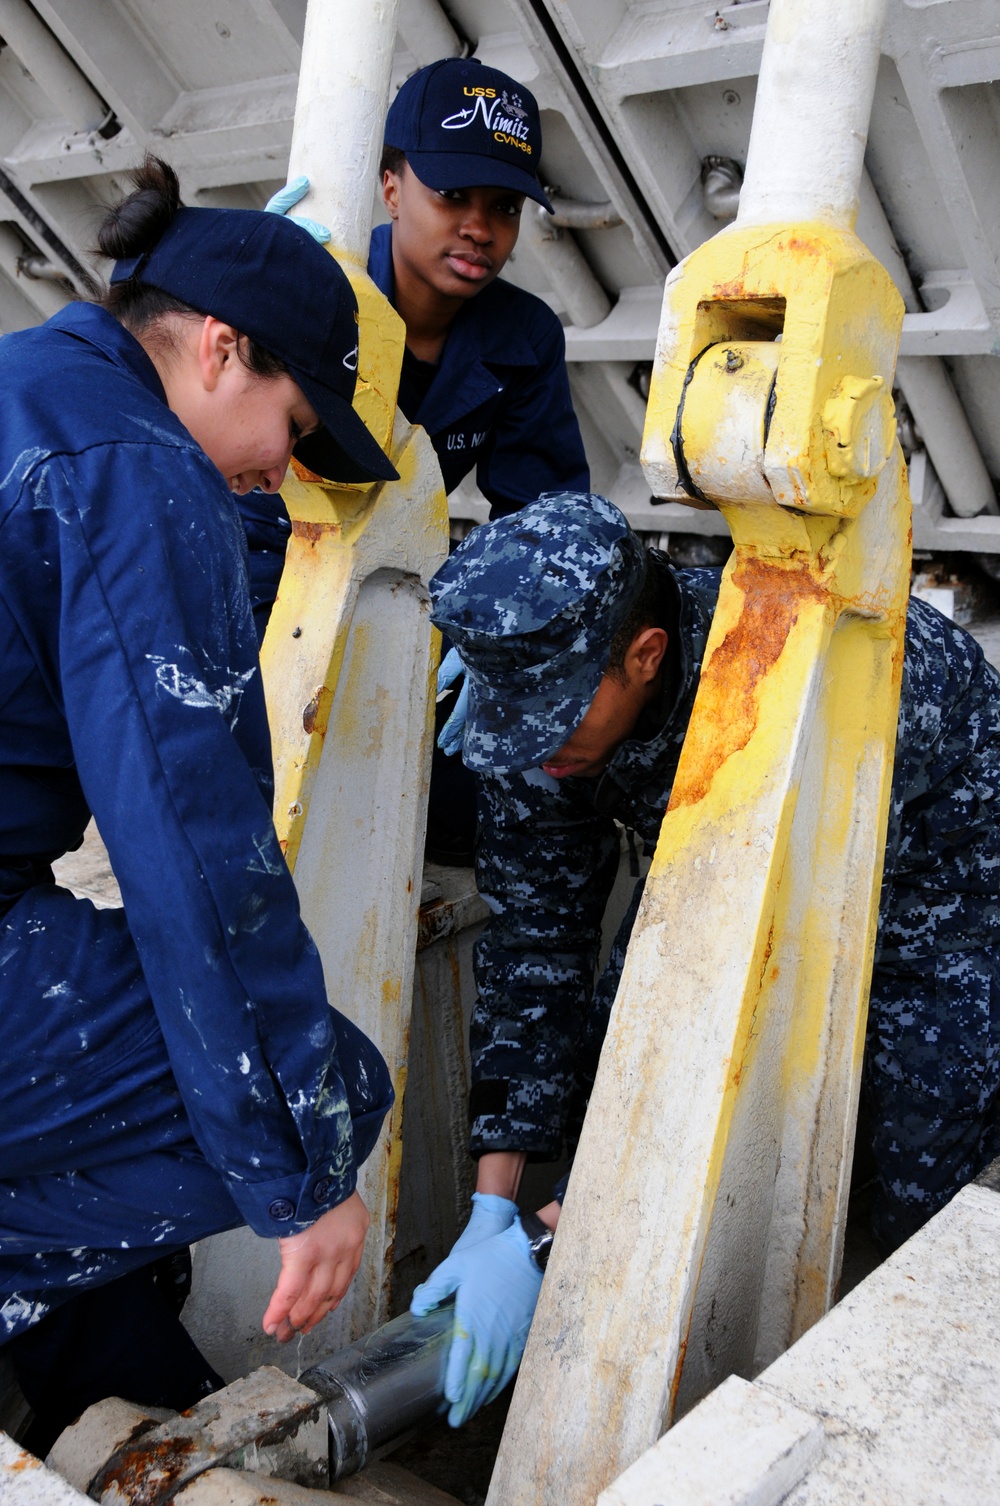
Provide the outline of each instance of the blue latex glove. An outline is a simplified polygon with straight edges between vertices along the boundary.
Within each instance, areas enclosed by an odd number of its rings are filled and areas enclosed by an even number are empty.
[[[475,1192],[472,1196],[472,1213],[465,1228],[452,1248],[451,1254],[467,1249],[508,1228],[517,1216],[517,1203],[499,1195]]]
[[[310,182],[308,176],[299,176],[292,180],[270,198],[265,207],[265,211],[285,215],[309,192]],[[327,243],[331,238],[331,233],[328,227],[310,218],[299,216],[289,216],[293,221],[304,229],[316,240],[321,243]]]
[[[445,1379],[445,1397],[451,1404],[447,1421],[457,1428],[486,1403],[495,1398],[515,1373],[523,1352],[543,1277],[531,1258],[529,1241],[518,1218],[506,1229],[464,1249],[456,1248],[415,1292],[409,1311],[421,1317],[455,1293],[455,1320]]]
[[[469,694],[469,687],[467,677],[461,685],[455,705],[448,719],[442,728],[437,740],[437,745],[449,757],[460,751],[463,744]],[[437,677],[437,699],[441,700],[444,695],[464,673],[464,667],[457,650],[453,646],[441,662]]]

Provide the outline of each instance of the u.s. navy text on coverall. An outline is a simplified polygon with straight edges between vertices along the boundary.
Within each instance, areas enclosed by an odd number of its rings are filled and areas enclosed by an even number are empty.
[[[398,402],[407,419],[426,428],[440,462],[446,493],[450,493],[472,469],[494,517],[517,510],[547,491],[588,490],[589,472],[569,388],[565,359],[565,338],[558,318],[540,298],[498,279],[461,306],[451,327],[438,366],[416,361],[406,352]],[[261,634],[278,588],[290,526],[281,498],[254,492],[238,500],[250,547],[251,594]],[[376,226],[371,238],[368,271],[380,291],[394,301],[390,225]]]
[[[168,408],[156,370],[138,342],[104,311],[78,303],[39,328],[0,340],[0,836],[0,1074],[0,1342],[81,1286],[109,1279],[192,1239],[245,1222],[260,1236],[284,1236],[302,1229],[350,1194],[393,1094],[376,1048],[327,1004],[320,958],[299,916],[295,891],[271,824],[272,768],[263,694],[244,566],[245,544],[238,514],[222,477]],[[121,887],[124,910],[99,910],[53,883],[49,862],[78,844],[93,812]]]
[[[899,1244],[1000,1149],[1000,677],[970,636],[917,599],[909,607],[899,724],[865,1068],[880,1189],[875,1227],[885,1245]],[[620,845],[615,820],[639,834],[650,852],[658,836],[694,700],[698,675],[719,588],[719,570],[675,570],[653,550],[670,637],[664,692],[598,779],[551,779],[542,772],[482,776],[478,885],[493,912],[476,950],[477,999],[471,1030],[473,1072],[472,1153],[515,1150],[556,1158],[577,1117],[592,1080],[638,903],[640,885],[614,945],[607,968],[594,988],[603,911],[616,873]]]

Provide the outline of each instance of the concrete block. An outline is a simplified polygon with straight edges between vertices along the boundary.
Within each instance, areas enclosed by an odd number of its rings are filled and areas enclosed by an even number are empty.
[[[257,1473],[226,1468],[215,1468],[201,1474],[182,1488],[173,1498],[177,1506],[323,1506],[327,1493]]]
[[[160,1409],[148,1410],[118,1398],[109,1398],[91,1405],[56,1441],[46,1462],[65,1479],[79,1490],[86,1493],[92,1480],[116,1451],[173,1414]]]
[[[885,1506],[967,1506],[1000,1502],[1000,1199],[988,1184],[966,1186],[954,1200],[784,1355],[757,1377],[756,1385],[824,1417],[828,1441],[823,1458],[788,1497],[787,1506],[846,1506],[867,1500]]]
[[[432,1485],[400,1466],[390,1462],[377,1462],[370,1465],[363,1471],[341,1482],[333,1488],[333,1493],[375,1506],[460,1506],[456,1498]]]
[[[57,1474],[50,1470],[38,1459],[21,1448],[5,1434],[0,1433],[0,1506],[90,1506],[86,1498]]]
[[[824,1451],[823,1425],[815,1416],[732,1375],[599,1495],[597,1506],[719,1506],[777,1506]]]
[[[207,1470],[242,1461],[243,1450],[280,1441],[317,1415],[322,1404],[316,1394],[272,1367],[263,1367],[192,1407],[116,1451],[91,1483],[91,1496],[107,1504],[131,1503],[135,1506],[157,1506],[170,1500],[176,1491]]]

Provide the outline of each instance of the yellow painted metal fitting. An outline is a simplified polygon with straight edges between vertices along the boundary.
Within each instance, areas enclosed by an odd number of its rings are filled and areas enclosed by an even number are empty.
[[[367,274],[345,261],[344,266],[358,302],[359,314],[359,361],[354,407],[380,445],[389,450],[395,418],[399,381],[405,343],[405,323]]]
[[[774,387],[781,346],[773,342],[725,342],[709,347],[694,365],[684,390],[672,438],[676,454],[683,458],[688,480],[700,500],[744,502],[773,500],[761,466],[769,420],[769,399]]]
[[[351,486],[325,481],[293,460],[281,490],[292,526],[282,577],[261,654],[275,764],[274,822],[288,865],[294,869],[346,649],[356,594],[367,570],[397,570],[403,574],[429,574],[447,555],[447,505],[438,465],[427,436],[397,415],[397,395],[405,341],[405,323],[366,273],[347,256],[339,256],[359,303],[358,373],[354,407],[399,471],[399,481]]]
[[[767,418],[766,444],[753,465],[745,460],[743,469],[756,475],[748,501],[768,497],[788,508],[829,517],[855,517],[874,494],[877,471],[891,450],[890,390],[904,309],[889,275],[853,232],[818,223],[793,226],[734,226],[700,247],[668,276],[642,450],[644,469],[655,495],[678,500],[739,501],[728,473],[713,457],[726,456],[731,467],[734,438],[756,451],[755,434],[728,427],[712,409],[718,398],[717,384],[704,379],[726,361],[713,350],[777,344],[773,398]],[[746,366],[735,374],[739,384],[753,380],[752,369]]]
[[[357,593],[363,580],[374,571],[427,577],[447,556],[447,503],[437,461],[427,434],[399,419],[390,452],[400,480],[367,487],[328,486],[301,480],[290,472],[281,491],[293,525],[278,595],[267,629],[261,657],[275,765],[274,823],[288,865],[294,869],[344,661]],[[379,645],[372,644],[364,650],[377,659]],[[436,634],[430,670],[437,668]],[[433,697],[428,686],[428,705],[433,708]]]
[[[830,474],[853,483],[877,475],[886,463],[891,452],[896,432],[894,405],[881,375],[865,379],[847,374],[838,385],[822,411],[823,427],[826,434],[826,456]]]

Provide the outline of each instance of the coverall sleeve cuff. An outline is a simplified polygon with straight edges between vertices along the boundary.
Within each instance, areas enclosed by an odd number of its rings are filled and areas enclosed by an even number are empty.
[[[272,1181],[249,1183],[227,1178],[227,1188],[249,1227],[257,1235],[268,1238],[283,1238],[303,1231],[324,1214],[346,1200],[356,1189],[357,1172],[352,1159],[349,1167],[338,1175],[332,1172],[328,1162],[306,1172]]]
[[[470,1149],[473,1157],[500,1151],[521,1151],[542,1159],[555,1159],[560,1154],[563,1138],[564,1093],[553,1084],[535,1079],[512,1078],[499,1080],[482,1079],[473,1085],[470,1095]]]

